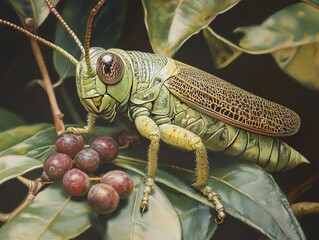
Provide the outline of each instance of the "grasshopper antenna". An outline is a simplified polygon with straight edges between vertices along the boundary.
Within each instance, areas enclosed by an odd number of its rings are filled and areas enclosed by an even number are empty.
[[[78,45],[80,49],[82,54],[85,54],[84,48],[82,44],[76,35],[73,31],[64,20],[58,12],[54,6],[51,0],[45,0],[46,3],[52,14],[54,14],[57,19],[59,20],[62,25],[73,39],[77,45]]]
[[[87,67],[89,73],[93,73],[93,69],[91,65],[90,58],[89,49],[90,51],[90,45],[91,35],[93,20],[95,16],[98,12],[101,7],[105,2],[105,0],[100,0],[91,10],[88,18],[86,31],[85,44],[85,59]]]
[[[11,27],[23,33],[29,37],[36,40],[53,49],[61,54],[65,57],[71,62],[75,65],[79,64],[78,63],[78,61],[70,54],[66,51],[60,47],[51,42],[44,39],[30,32],[23,28],[8,21],[1,19],[0,18],[0,23]]]

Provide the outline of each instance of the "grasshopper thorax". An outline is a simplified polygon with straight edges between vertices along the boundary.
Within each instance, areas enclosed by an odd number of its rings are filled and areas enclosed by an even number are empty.
[[[122,108],[128,101],[132,84],[132,73],[130,70],[129,63],[125,58],[124,50],[112,49],[106,50],[102,48],[92,47],[90,50],[90,59],[92,70],[90,71],[87,66],[84,56],[81,57],[81,59],[77,65],[76,74],[76,79],[77,91],[80,98],[81,102],[88,111],[96,115],[111,121],[114,117],[120,106]]]

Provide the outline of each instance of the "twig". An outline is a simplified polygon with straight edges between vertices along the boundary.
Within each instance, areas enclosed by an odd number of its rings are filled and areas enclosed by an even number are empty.
[[[49,75],[42,53],[39,46],[38,42],[32,39],[31,40],[31,45],[33,52],[41,73],[44,88],[48,96],[52,113],[56,129],[58,135],[65,130],[64,124],[62,118],[63,120],[63,114],[60,110],[58,106],[57,102],[53,88]],[[34,25],[34,21],[31,21],[33,20],[29,18],[24,21],[23,21],[25,26],[29,31],[34,32],[35,27]]]
[[[313,185],[315,181],[318,181],[319,177],[319,172],[316,172],[315,174],[311,176],[299,185],[294,188],[287,196],[287,198],[289,202],[293,202],[301,193],[307,189],[312,185]]]
[[[300,218],[307,215],[315,214],[319,214],[319,202],[298,202],[300,203],[295,203],[291,205],[294,215],[298,218]]]
[[[9,214],[0,213],[0,222],[7,222],[9,218]]]
[[[63,77],[62,77],[60,78],[59,78],[57,82],[52,85],[54,87],[52,88],[56,88],[59,87],[62,83],[63,85],[64,79]]]
[[[27,187],[29,189],[27,194],[23,201],[11,212],[7,214],[1,213],[0,214],[0,222],[7,222],[11,220],[14,217],[30,203],[41,189],[43,186],[47,184],[46,182],[42,182],[40,178],[35,180],[30,180],[21,176],[17,177],[17,179]]]

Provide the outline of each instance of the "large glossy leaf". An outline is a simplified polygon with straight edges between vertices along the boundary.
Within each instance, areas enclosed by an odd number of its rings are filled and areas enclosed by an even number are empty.
[[[50,126],[50,124],[34,124],[36,125],[31,125],[21,126],[9,129],[5,131],[0,132],[0,139],[5,139],[5,141],[1,141],[0,144],[0,151],[1,151],[10,147],[11,147],[19,142],[21,142],[37,133],[38,132]]]
[[[0,131],[1,131],[18,126],[26,124],[25,123],[21,118],[14,114],[0,107]]]
[[[165,187],[164,190],[165,194],[173,205],[175,209],[179,216],[182,228],[183,240],[190,240],[197,239],[206,240],[210,240],[213,235],[217,229],[217,225],[214,220],[214,216],[212,214],[213,210],[208,206],[201,203],[187,196],[180,193],[169,188]],[[196,229],[196,231],[193,230]]]
[[[292,212],[289,204],[284,195],[280,190],[271,176],[264,171],[252,165],[244,164],[226,158],[221,166],[216,166],[209,181],[209,185],[213,187],[221,196],[228,213],[259,231],[271,239],[306,239],[303,232]],[[190,187],[195,173],[192,169],[186,168],[182,166],[167,166],[165,170],[172,169],[172,174],[162,170],[158,170],[156,180],[161,183],[193,199],[210,207],[214,206],[210,203],[196,191]],[[142,161],[134,159],[122,157],[117,160],[116,164],[120,166],[142,174],[145,165]],[[182,161],[185,162],[185,156]],[[175,163],[177,161],[170,161]]]
[[[7,156],[0,157],[0,184],[1,184],[6,181],[14,178],[34,169],[41,168],[43,164],[39,161],[35,159],[26,156],[20,155],[5,155]]]
[[[69,239],[80,234],[87,229],[91,225],[90,220],[90,209],[85,201],[74,201],[64,192],[60,182],[56,182],[38,194],[32,202],[10,221],[0,228],[0,239],[7,239]]]
[[[106,48],[114,47],[119,38],[125,18],[127,4],[127,0],[119,0],[115,1],[107,1],[101,9],[98,15],[95,19],[94,27],[92,31],[92,35],[91,46],[96,46]],[[86,24],[89,12],[96,3],[96,1],[83,1],[79,4],[78,0],[68,0],[61,15],[80,39],[83,44],[84,42],[86,28]],[[55,43],[77,58],[78,60],[81,55],[80,49],[62,26],[58,23],[56,31]],[[54,64],[59,76],[65,78],[75,75],[75,66],[58,53],[54,52]]]
[[[128,173],[134,183],[134,188],[132,193],[127,201],[126,205],[121,209],[107,221],[107,225],[106,232],[103,238],[108,240],[127,239],[152,239],[156,240],[167,239],[182,239],[182,232],[178,216],[170,202],[158,186],[156,191],[150,201],[151,211],[142,216],[139,209],[141,200],[143,195],[143,186],[144,178],[140,175],[133,173]]]
[[[39,131],[32,136],[22,141],[17,141],[16,144],[0,152],[0,156],[11,155],[24,155],[38,160],[43,162],[49,155],[53,153],[55,148],[54,143],[55,143],[56,135],[55,129],[52,125],[48,125],[50,126],[48,127],[43,130]]]
[[[35,22],[37,27],[39,27],[44,21],[47,17],[50,11],[49,10],[44,0],[18,0],[20,1],[13,0],[9,0],[9,1],[14,8],[16,12],[24,18],[33,18]],[[59,1],[60,0],[52,0],[53,4],[56,5]]]
[[[185,41],[205,27],[219,14],[224,12],[238,3],[241,0],[206,0],[194,1],[190,0],[180,1],[182,0],[175,1],[167,0],[163,1],[155,0],[150,1],[148,0],[142,0],[145,14],[145,22],[148,32],[151,44],[154,52],[168,56],[172,56],[181,46]]]

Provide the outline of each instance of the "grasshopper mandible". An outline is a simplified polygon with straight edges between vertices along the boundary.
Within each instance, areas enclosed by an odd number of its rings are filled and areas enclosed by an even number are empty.
[[[124,114],[133,122],[141,135],[150,140],[146,177],[141,205],[141,213],[147,212],[149,197],[155,189],[154,179],[157,167],[159,144],[160,140],[176,147],[195,152],[196,158],[196,179],[193,186],[201,191],[215,205],[218,216],[216,222],[221,224],[226,216],[226,211],[221,202],[221,197],[208,186],[209,168],[206,151],[222,151],[228,154],[258,164],[268,171],[278,171],[292,168],[301,163],[309,163],[302,155],[276,137],[291,135],[298,131],[300,124],[300,118],[295,112],[283,106],[269,101],[245,91],[217,77],[165,56],[135,51],[126,51],[119,49],[106,49],[95,47],[90,48],[91,29],[94,17],[105,0],[100,0],[90,13],[88,21],[84,48],[76,36],[56,11],[50,0],[45,0],[52,13],[56,15],[81,49],[83,57],[78,61],[63,49],[9,22],[0,19],[0,23],[8,25],[45,44],[62,54],[76,66],[76,82],[77,90],[80,100],[84,107],[88,111],[87,124],[84,128],[68,128],[67,131],[77,134],[94,133],[95,118],[100,117],[112,122],[118,112]]]

